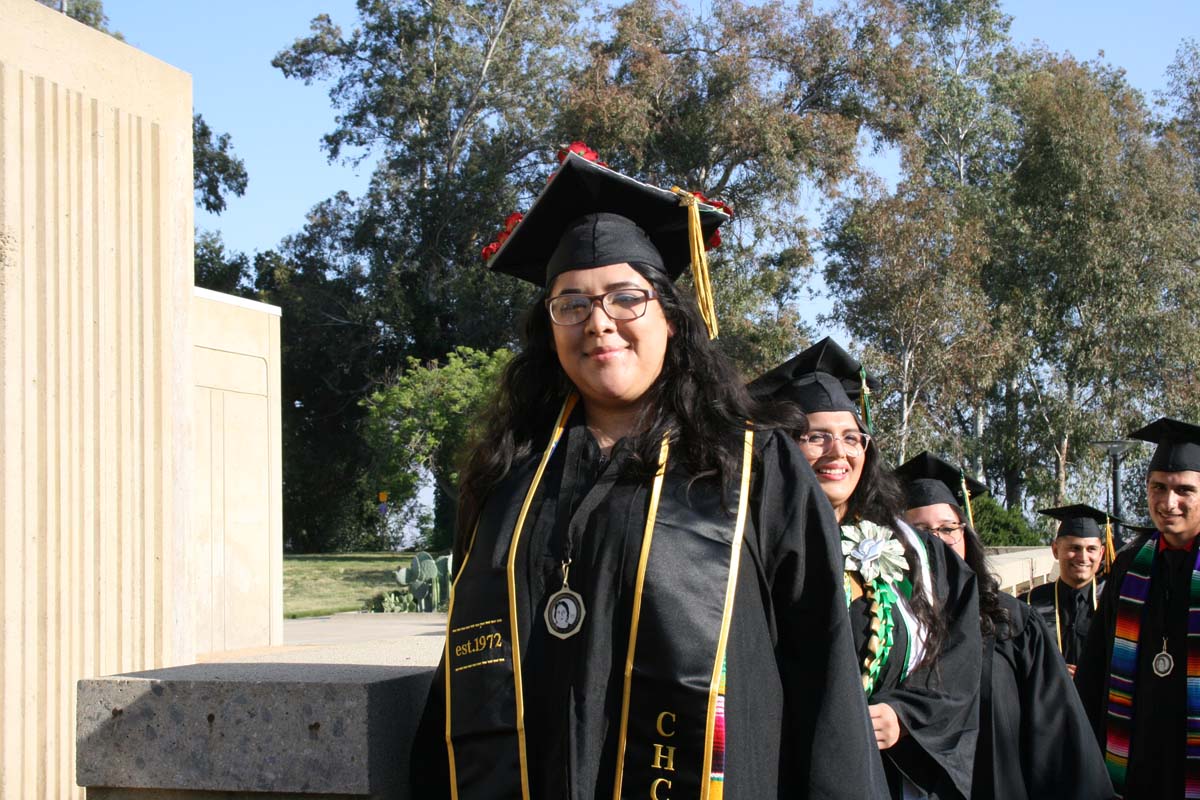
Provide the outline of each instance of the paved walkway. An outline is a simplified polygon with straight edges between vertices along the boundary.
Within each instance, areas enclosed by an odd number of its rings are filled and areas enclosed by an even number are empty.
[[[284,644],[276,647],[258,648],[208,654],[199,660],[207,662],[331,663],[398,666],[436,666],[442,654],[446,621],[445,613],[351,613],[284,621]],[[1048,547],[1020,549],[989,555],[992,568],[1000,577],[1003,589],[1019,591],[1054,576],[1057,566]]]
[[[284,621],[284,644],[276,647],[245,649],[208,654],[199,660],[205,662],[222,662],[333,663],[379,665],[436,666],[443,648],[446,620],[445,613],[367,614],[351,613]]]

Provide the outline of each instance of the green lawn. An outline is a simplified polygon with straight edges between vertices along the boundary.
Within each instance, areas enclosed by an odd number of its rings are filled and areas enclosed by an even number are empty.
[[[316,616],[339,612],[360,610],[365,602],[376,595],[397,589],[398,585],[393,574],[396,569],[411,562],[411,553],[357,553],[318,555],[285,555],[283,570],[284,614],[286,618]]]

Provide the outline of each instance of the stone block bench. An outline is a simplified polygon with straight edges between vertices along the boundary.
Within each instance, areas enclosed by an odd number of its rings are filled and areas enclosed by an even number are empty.
[[[356,798],[407,800],[411,741],[430,686],[433,669],[428,666],[386,666],[319,663],[207,663],[85,680],[78,682],[76,783],[85,787],[88,800],[324,800]]]

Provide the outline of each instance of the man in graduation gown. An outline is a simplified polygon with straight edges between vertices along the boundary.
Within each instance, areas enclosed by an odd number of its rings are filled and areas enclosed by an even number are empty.
[[[1119,797],[1159,800],[1200,797],[1200,749],[1188,742],[1200,740],[1200,636],[1200,578],[1197,543],[1200,532],[1200,426],[1163,417],[1129,436],[1158,444],[1147,473],[1148,508],[1156,530],[1137,539],[1118,554],[1078,667],[1076,682]]]
[[[1039,613],[1052,633],[1070,673],[1074,675],[1102,589],[1097,577],[1111,532],[1111,521],[1106,512],[1083,504],[1041,510],[1039,513],[1060,521],[1051,549],[1059,565],[1059,576],[1055,581],[1035,587],[1020,597]]]

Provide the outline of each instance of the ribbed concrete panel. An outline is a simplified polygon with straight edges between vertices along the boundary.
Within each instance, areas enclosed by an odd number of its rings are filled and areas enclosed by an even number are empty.
[[[0,0],[0,346],[0,654],[0,797],[36,800],[83,796],[74,786],[75,682],[102,674],[158,668],[192,660],[195,652],[190,614],[172,595],[186,555],[191,374],[187,337],[192,270],[191,91],[189,76],[29,0]]]
[[[207,599],[194,605],[197,653],[211,658],[213,653],[282,644],[282,495],[280,425],[279,308],[196,288],[192,305],[193,403],[193,469],[189,571],[194,597]]]

